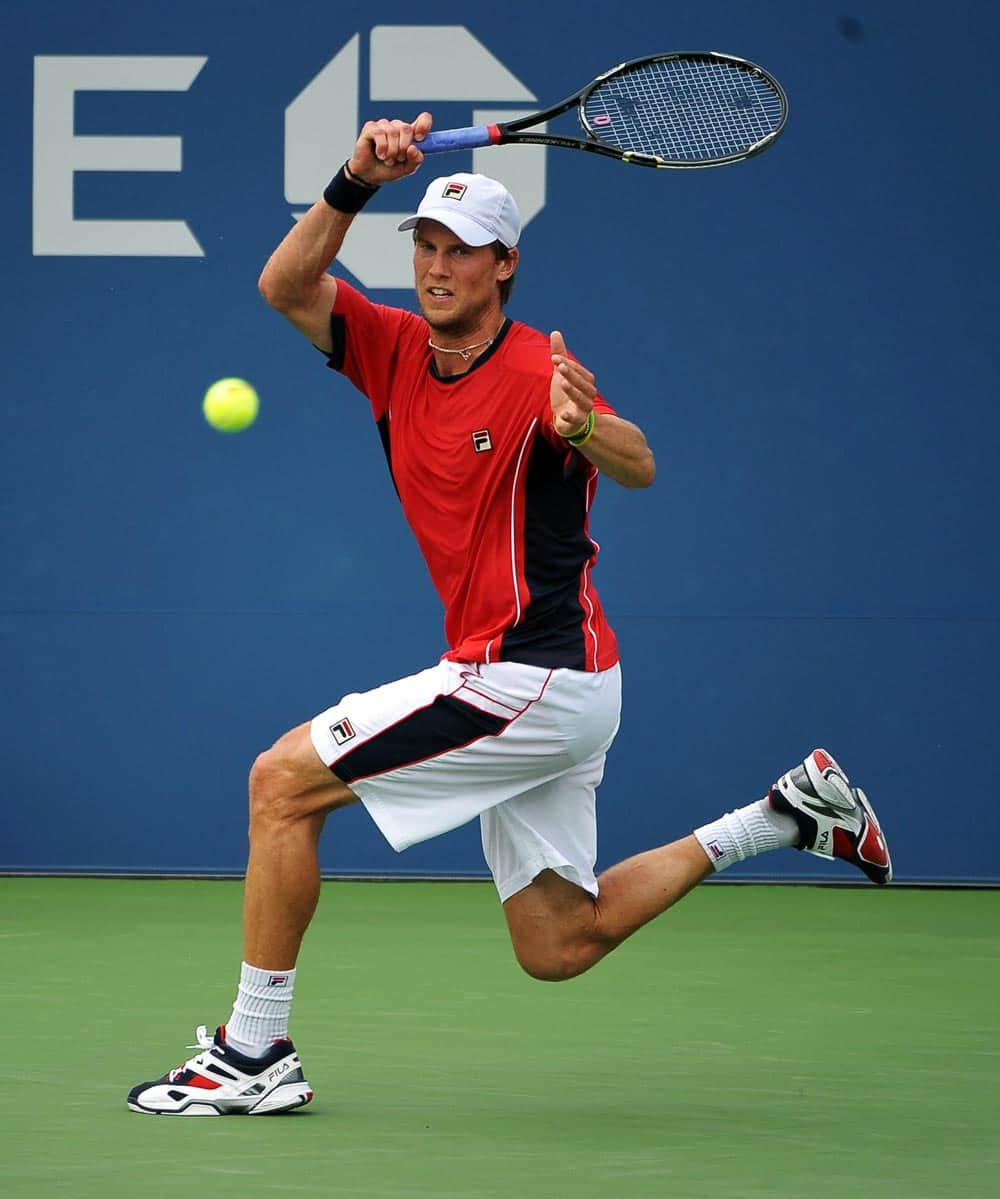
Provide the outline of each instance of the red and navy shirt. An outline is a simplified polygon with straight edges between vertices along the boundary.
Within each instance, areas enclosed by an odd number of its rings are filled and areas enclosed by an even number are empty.
[[[412,312],[373,303],[340,278],[331,320],[334,347],[328,361],[369,398],[401,504],[445,609],[446,659],[476,662],[511,661],[592,671],[610,668],[618,661],[617,645],[591,578],[599,549],[588,533],[588,516],[597,485],[598,470],[554,431],[549,393],[552,370],[549,336],[518,322],[506,322],[496,340],[464,374],[442,379],[434,370],[427,322]],[[599,396],[594,411],[615,414]]]

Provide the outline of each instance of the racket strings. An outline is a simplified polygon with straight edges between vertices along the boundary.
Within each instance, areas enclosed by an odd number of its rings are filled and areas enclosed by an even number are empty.
[[[588,96],[583,107],[586,128],[596,139],[618,148],[682,162],[706,161],[743,153],[781,127],[784,109],[782,99],[765,77],[751,70],[719,61],[684,58],[650,62],[601,82]]]

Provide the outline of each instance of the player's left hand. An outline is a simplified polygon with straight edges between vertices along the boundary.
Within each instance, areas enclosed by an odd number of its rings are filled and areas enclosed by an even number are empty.
[[[550,398],[555,430],[562,437],[578,431],[584,424],[593,407],[597,393],[594,375],[577,361],[569,357],[563,335],[558,331],[553,331],[550,336],[550,342],[553,371],[550,389]]]

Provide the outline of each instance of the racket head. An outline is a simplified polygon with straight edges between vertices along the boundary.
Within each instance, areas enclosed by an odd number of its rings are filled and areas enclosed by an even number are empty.
[[[676,168],[696,168],[718,166],[752,157],[768,148],[784,129],[788,113],[787,96],[779,83],[766,70],[748,60],[712,51],[653,55],[623,63],[599,76],[579,97],[578,110],[580,123],[588,138],[642,165]]]

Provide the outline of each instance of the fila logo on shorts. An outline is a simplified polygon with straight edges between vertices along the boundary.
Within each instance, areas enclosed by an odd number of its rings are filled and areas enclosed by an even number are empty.
[[[442,193],[443,198],[447,198],[457,200],[461,200],[464,196],[467,190],[467,186],[461,183],[452,181],[447,184]]]
[[[330,726],[330,731],[336,743],[341,745],[354,738],[356,734],[350,721],[345,718],[335,724]]]
[[[472,441],[476,453],[491,451],[493,447],[490,433],[488,429],[483,429],[472,433]]]

